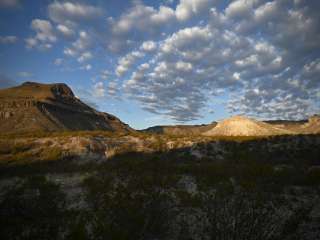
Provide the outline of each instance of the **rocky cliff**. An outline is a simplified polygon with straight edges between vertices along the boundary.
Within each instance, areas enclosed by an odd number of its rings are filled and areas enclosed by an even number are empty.
[[[99,112],[85,104],[73,94],[72,90],[65,84],[43,84],[31,82],[27,82],[19,86],[0,90],[0,131],[3,133],[15,133],[41,131],[55,131],[78,130],[106,130],[114,132],[128,132],[133,131],[130,127],[111,114]]]

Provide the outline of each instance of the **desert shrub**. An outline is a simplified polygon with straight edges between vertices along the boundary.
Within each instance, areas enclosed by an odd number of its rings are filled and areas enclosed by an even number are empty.
[[[277,240],[287,239],[298,240],[303,239],[303,235],[302,237],[301,234],[298,230],[300,224],[308,221],[309,215],[312,209],[313,205],[314,204],[307,203],[301,205],[295,209],[293,211],[289,217],[283,222],[280,233],[279,234]]]
[[[106,175],[101,175],[85,180],[85,186],[87,190],[86,199],[90,208],[90,223],[92,227],[93,239],[154,239],[152,238],[163,239],[168,235],[170,230],[170,220],[175,214],[172,201],[170,194],[167,190],[173,186],[171,177],[150,174],[147,170],[143,175],[139,175],[125,171],[125,175],[118,171],[113,172]]]
[[[192,235],[197,235],[197,239],[226,240],[280,240],[287,239],[288,236],[297,236],[297,228],[303,222],[310,211],[310,206],[306,204],[293,211],[288,210],[286,201],[280,201],[277,199],[258,191],[241,191],[233,189],[225,185],[219,185],[214,191],[210,191],[193,196],[193,200],[191,205],[185,205],[183,202],[183,207],[177,218],[179,219],[178,225],[180,229],[178,239],[193,239]],[[190,228],[196,224],[203,227],[190,232]],[[180,219],[179,215],[185,216]],[[291,238],[295,240],[301,238]]]
[[[47,148],[42,151],[40,156],[40,160],[46,161],[50,161],[59,160],[63,157],[63,153],[61,148],[55,147],[50,147],[52,148]]]
[[[20,184],[8,189],[2,198],[0,204],[0,233],[1,239],[57,239],[63,228],[64,224],[65,195],[64,195],[56,184],[49,182],[43,177],[30,177]]]
[[[306,176],[305,183],[309,185],[313,185],[318,186],[320,183],[320,169],[319,167],[315,167],[310,169],[309,169],[306,174]]]
[[[3,154],[9,154],[11,151],[11,144],[7,141],[1,140],[0,143],[0,155]]]
[[[31,144],[27,141],[16,142],[9,140],[1,140],[0,143],[0,154],[15,154],[27,151],[31,149],[32,148],[32,144]]]

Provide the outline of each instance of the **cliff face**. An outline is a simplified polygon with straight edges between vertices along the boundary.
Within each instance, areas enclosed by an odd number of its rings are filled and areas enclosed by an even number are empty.
[[[133,131],[130,127],[122,122],[114,116],[107,113],[99,112],[85,104],[82,101],[75,97],[71,89],[65,84],[43,84],[28,82],[16,87],[0,90],[0,131],[3,133],[14,133],[38,131],[52,131],[75,130],[104,130],[122,132],[128,132]]]

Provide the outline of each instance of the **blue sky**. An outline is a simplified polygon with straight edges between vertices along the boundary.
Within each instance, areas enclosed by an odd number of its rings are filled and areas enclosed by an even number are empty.
[[[61,82],[67,83],[79,98],[102,111],[112,113],[133,127],[139,129],[154,125],[183,123],[184,124],[196,124],[207,123],[237,114],[242,114],[263,119],[300,119],[319,112],[320,105],[320,2],[309,0],[281,0],[277,1],[255,0],[238,0],[234,1],[206,0],[121,1],[117,0],[73,1],[0,0],[0,88],[13,86],[25,81],[34,81],[46,83]]]

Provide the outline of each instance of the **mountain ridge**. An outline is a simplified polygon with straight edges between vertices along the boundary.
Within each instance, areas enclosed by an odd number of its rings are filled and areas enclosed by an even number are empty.
[[[0,89],[0,129],[2,133],[15,133],[35,131],[65,131],[70,130],[74,131],[81,130],[103,130],[115,132],[132,132],[134,130],[113,115],[95,110],[78,99],[67,85],[63,83],[47,84],[32,82],[26,82],[19,86],[5,89]]]

